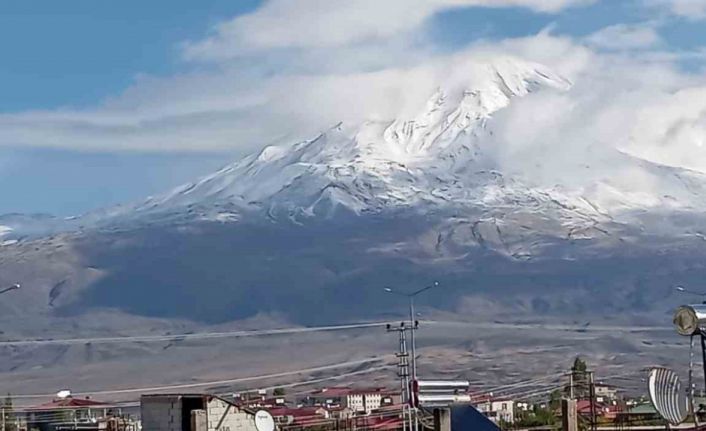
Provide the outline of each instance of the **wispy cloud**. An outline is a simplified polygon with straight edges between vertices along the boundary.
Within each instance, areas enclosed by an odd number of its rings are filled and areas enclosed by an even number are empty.
[[[59,147],[108,151],[131,150],[206,150],[239,149],[245,152],[279,140],[304,138],[339,121],[354,123],[367,118],[385,118],[405,112],[405,108],[419,102],[448,74],[449,65],[457,55],[442,55],[425,39],[424,25],[429,18],[440,11],[461,7],[522,7],[551,14],[568,7],[590,3],[594,0],[358,0],[342,2],[323,0],[270,0],[253,12],[218,24],[210,35],[201,40],[185,42],[180,45],[184,59],[197,62],[206,61],[209,65],[192,73],[160,78],[141,77],[121,95],[109,99],[99,106],[80,110],[70,108],[48,111],[32,111],[0,115],[0,145]]]
[[[271,0],[254,12],[220,23],[212,29],[212,35],[202,40],[183,43],[183,53],[186,60],[219,61],[266,50],[301,48],[321,48],[387,42],[391,39],[410,36],[411,32],[417,29],[432,16],[442,11],[455,8],[477,6],[501,8],[506,7],[523,7],[537,11],[550,13],[557,12],[567,7],[591,3],[596,0],[389,0],[385,1],[371,0],[354,0],[343,2],[320,0]]]
[[[538,180],[562,174],[584,162],[608,167],[612,161],[606,154],[617,148],[652,160],[706,171],[706,150],[699,139],[706,127],[705,78],[680,69],[681,54],[665,50],[655,24],[613,25],[581,39],[552,34],[551,28],[531,37],[478,42],[450,53],[441,52],[424,38],[427,18],[447,8],[472,5],[525,7],[549,13],[585,3],[581,1],[509,0],[505,1],[411,0],[335,2],[344,9],[334,9],[329,1],[300,0],[294,3],[272,0],[251,14],[219,24],[210,36],[181,45],[185,58],[197,65],[195,72],[168,77],[141,77],[125,92],[94,108],[25,112],[0,115],[0,144],[104,150],[199,151],[237,150],[248,153],[268,144],[306,138],[340,121],[352,126],[367,119],[385,120],[414,115],[437,86],[458,87],[472,86],[475,66],[497,56],[515,56],[546,65],[576,83],[568,93],[539,93],[518,101],[494,120],[497,158],[508,170],[519,170]],[[420,11],[406,13],[418,1]]]
[[[624,50],[646,48],[653,47],[661,42],[661,39],[654,23],[646,23],[642,24],[618,24],[604,28],[590,35],[585,39],[588,44],[601,49],[618,50]]]
[[[685,18],[691,20],[699,20],[706,19],[706,0],[644,0],[645,4],[651,7],[659,8],[673,15]]]

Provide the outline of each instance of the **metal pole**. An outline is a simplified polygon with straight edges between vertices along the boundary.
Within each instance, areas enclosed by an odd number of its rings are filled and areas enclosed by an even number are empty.
[[[411,342],[411,349],[412,351],[411,356],[412,376],[411,381],[415,383],[417,379],[416,368],[416,342],[415,335],[416,329],[414,321],[414,294],[409,297],[410,301],[410,320]],[[413,418],[413,430],[416,431],[419,429],[418,425],[417,408],[414,404],[410,412],[410,413]]]
[[[407,431],[407,426],[408,416],[407,416],[409,404],[408,389],[408,383],[405,374],[404,353],[406,349],[405,346],[405,337],[404,328],[400,328],[400,370],[401,384],[402,407],[403,427],[403,431]]]
[[[406,333],[407,328],[401,327],[402,334],[403,346],[403,356],[405,365],[404,370],[405,384],[407,396],[409,427],[410,430],[413,430],[413,415],[414,411],[413,402],[413,395],[411,390],[410,371],[409,352],[407,348]],[[413,335],[413,331],[411,328],[412,332]]]
[[[706,340],[705,335],[703,331],[700,331],[700,335],[702,352],[702,361],[704,373],[704,378],[705,384],[704,391],[706,391]],[[693,413],[696,415],[696,412]]]
[[[400,385],[402,401],[402,413],[403,431],[407,431],[408,417],[410,422],[409,430],[412,431],[411,424],[411,402],[411,393],[409,385],[409,375],[410,369],[409,365],[406,338],[406,330],[404,321],[398,327],[393,329],[389,325],[387,329],[388,332],[397,331],[399,335],[399,351],[396,356],[398,357],[398,376],[400,379]]]
[[[423,292],[439,285],[438,281],[433,284],[408,294],[394,291],[392,288],[386,287],[383,289],[387,292],[402,296],[406,296],[409,300],[409,311],[411,338],[411,367],[408,359],[406,362],[407,366],[406,385],[405,391],[408,397],[410,425],[410,431],[419,431],[419,425],[417,415],[418,410],[412,401],[412,390],[410,386],[410,376],[413,383],[417,378],[416,355],[416,340],[415,333],[416,329],[415,320],[414,297]],[[407,330],[403,325],[400,329],[403,332]],[[414,426],[412,426],[412,417],[414,417]],[[406,351],[406,341],[405,343],[405,353]],[[409,372],[411,368],[411,373]]]
[[[414,319],[414,296],[410,296],[410,309],[409,313],[410,313],[411,336],[412,356],[412,380],[415,381],[417,377],[416,356],[416,346],[415,333],[416,329]]]
[[[596,412],[595,407],[595,391],[594,376],[594,372],[590,370],[589,375],[589,382],[590,384],[589,389],[589,393],[591,406],[591,430],[596,431],[597,427]]]

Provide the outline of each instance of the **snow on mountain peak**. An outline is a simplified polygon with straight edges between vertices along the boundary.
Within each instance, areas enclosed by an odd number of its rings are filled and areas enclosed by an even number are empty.
[[[589,182],[536,183],[522,174],[506,171],[495,150],[499,141],[493,139],[494,127],[499,124],[495,114],[532,92],[569,90],[571,83],[543,66],[514,59],[504,58],[477,66],[464,86],[440,85],[416,114],[387,121],[370,121],[351,127],[338,124],[312,139],[285,146],[269,146],[194,182],[134,205],[121,206],[93,212],[66,223],[78,228],[119,224],[131,225],[136,219],[155,222],[205,220],[225,223],[243,220],[288,220],[299,223],[311,218],[328,218],[336,214],[393,213],[407,209],[416,214],[446,214],[450,232],[455,223],[468,224],[487,241],[491,237],[511,255],[528,251],[514,250],[500,232],[514,229],[518,236],[513,241],[522,245],[530,231],[537,235],[576,239],[606,234],[603,225],[617,223],[644,228],[645,215],[663,210],[674,213],[703,211],[706,207],[702,198],[706,193],[706,176],[673,168],[664,167],[620,153],[610,157],[611,175],[594,175]]]
[[[455,94],[447,95],[449,91],[439,87],[427,102],[424,110],[413,119],[396,120],[384,131],[384,141],[397,145],[399,153],[411,155],[426,155],[431,151],[444,149],[461,134],[489,119],[493,113],[508,106],[512,98],[525,96],[530,92],[543,88],[550,88],[567,91],[572,86],[570,82],[541,65],[523,62],[513,59],[504,58],[487,64],[476,75],[470,86]]]
[[[498,141],[493,139],[495,114],[532,92],[569,90],[572,83],[543,66],[511,58],[500,58],[473,66],[466,82],[461,85],[440,85],[416,114],[386,121],[369,121],[350,127],[338,124],[312,139],[285,146],[269,146],[193,183],[186,184],[160,196],[152,197],[137,205],[117,208],[95,214],[93,218],[106,223],[129,220],[134,217],[192,219],[226,222],[241,220],[249,213],[256,213],[255,219],[290,220],[297,223],[313,217],[327,218],[340,211],[357,214],[409,209],[420,213],[477,214],[491,230],[504,220],[516,219],[523,226],[530,226],[529,218],[546,228],[549,235],[562,230],[573,239],[592,231],[597,224],[607,222],[642,223],[635,219],[650,210],[691,211],[702,206],[701,191],[706,194],[706,179],[678,170],[667,171],[648,162],[618,154],[611,156],[612,175],[599,175],[587,182],[538,183],[520,173],[507,172],[497,154]]]
[[[442,188],[440,176],[462,167],[472,158],[472,143],[459,137],[481,133],[492,114],[507,106],[513,97],[521,97],[543,88],[567,90],[571,83],[541,65],[510,58],[500,58],[479,66],[464,88],[447,88],[440,86],[417,115],[407,119],[396,119],[388,122],[370,121],[350,130],[339,124],[311,140],[297,143],[291,146],[270,146],[194,183],[182,186],[165,195],[150,199],[136,209],[143,212],[190,205],[203,205],[213,202],[227,203],[241,208],[283,206],[307,215],[314,211],[313,207],[325,200],[357,212],[390,206],[411,205],[420,200],[439,200],[432,191]]]

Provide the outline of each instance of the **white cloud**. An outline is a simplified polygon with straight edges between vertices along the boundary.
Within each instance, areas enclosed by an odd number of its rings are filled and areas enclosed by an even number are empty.
[[[84,111],[66,110],[0,115],[0,142],[97,150],[220,150],[237,148],[247,153],[271,142],[307,138],[340,121],[352,125],[368,119],[386,120],[401,115],[413,115],[438,85],[459,86],[469,83],[476,64],[501,53],[537,52],[532,57],[553,65],[566,75],[571,75],[579,66],[582,49],[573,46],[568,39],[540,35],[534,38],[517,40],[499,47],[492,44],[480,45],[465,51],[443,56],[428,56],[412,65],[368,71],[309,73],[292,73],[267,77],[243,75],[237,68],[164,79],[144,78],[123,94],[99,108]]]
[[[598,48],[613,50],[624,50],[653,47],[662,41],[653,24],[631,25],[623,24],[619,24],[604,28],[590,35],[586,39],[587,43]]]
[[[693,20],[700,20],[706,18],[706,0],[644,0],[647,5],[661,8],[674,15]]]
[[[191,60],[222,60],[265,50],[292,48],[314,48],[335,47],[365,43],[373,43],[407,35],[412,31],[419,28],[428,18],[441,11],[454,8],[475,6],[494,7],[523,7],[543,12],[555,12],[570,6],[590,3],[596,0],[378,0],[270,0],[262,7],[253,12],[219,24],[213,30],[213,35],[203,40],[184,43],[184,58]]]
[[[591,52],[583,63],[584,67],[574,77],[575,86],[566,93],[540,92],[516,101],[507,109],[497,114],[493,125],[495,158],[505,171],[515,172],[544,185],[560,183],[587,188],[597,181],[619,182],[624,190],[646,190],[658,186],[649,181],[657,181],[648,170],[634,171],[634,165],[624,163],[622,152],[660,164],[706,172],[706,78],[685,74],[669,63],[656,63],[644,58],[614,54],[609,55]]]
[[[388,118],[421,100],[444,76],[453,56],[439,56],[430,44],[425,43],[421,26],[433,14],[448,8],[476,5],[497,7],[520,6],[551,13],[573,5],[589,3],[594,0],[360,0],[342,1],[320,0],[271,0],[252,13],[218,25],[212,37],[183,45],[184,54],[191,58],[228,60],[204,71],[164,78],[142,77],[121,95],[93,108],[78,110],[68,108],[50,111],[33,111],[0,115],[0,145],[62,147],[96,150],[215,150],[236,148],[245,152],[279,140],[303,138],[339,121],[354,123],[368,117]],[[243,58],[230,58],[242,54]]]
[[[496,160],[504,167],[548,184],[560,176],[586,184],[595,175],[626,176],[614,155],[616,148],[654,161],[706,171],[706,146],[702,138],[706,129],[706,79],[683,72],[675,65],[680,56],[648,49],[660,42],[651,25],[610,27],[581,40],[555,36],[548,31],[526,38],[479,42],[464,50],[442,55],[418,37],[430,11],[398,20],[388,29],[384,24],[395,19],[399,11],[392,8],[368,23],[353,12],[348,23],[333,10],[315,26],[307,10],[292,11],[291,22],[275,22],[276,11],[258,10],[254,34],[220,32],[204,41],[190,43],[189,48],[212,46],[205,51],[191,51],[192,58],[228,59],[205,70],[166,78],[142,77],[124,93],[96,107],[82,110],[33,111],[0,115],[0,144],[64,147],[94,150],[237,150],[248,152],[270,143],[311,137],[317,132],[340,121],[353,125],[363,120],[413,116],[436,86],[463,86],[471,83],[474,65],[496,55],[513,55],[547,65],[576,84],[568,93],[537,93],[514,103],[494,119]],[[522,5],[545,11],[558,10],[579,2],[510,0],[502,4]],[[470,1],[431,1],[433,11]],[[575,175],[583,165],[595,166],[591,175]],[[271,35],[259,34],[258,25],[266,25],[275,32]],[[218,45],[227,39],[236,47]],[[298,25],[313,27],[309,34]],[[362,7],[363,1],[344,5]],[[264,8],[279,4],[271,1]]]

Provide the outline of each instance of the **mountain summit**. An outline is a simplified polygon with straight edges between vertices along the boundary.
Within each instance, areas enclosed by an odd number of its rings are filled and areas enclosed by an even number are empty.
[[[571,86],[569,82],[540,65],[504,58],[482,66],[467,89],[438,89],[430,98],[420,113],[411,119],[399,119],[386,122],[366,122],[352,131],[339,124],[311,140],[284,147],[271,146],[198,181],[180,187],[165,195],[152,198],[136,208],[137,212],[162,212],[190,206],[215,206],[228,209],[209,215],[215,219],[231,219],[239,212],[263,209],[271,215],[284,215],[296,220],[341,208],[358,214],[425,204],[458,204],[483,197],[470,196],[478,185],[479,175],[491,178],[492,162],[484,155],[483,144],[487,123],[494,113],[510,104],[512,99],[545,89],[566,90]]]

